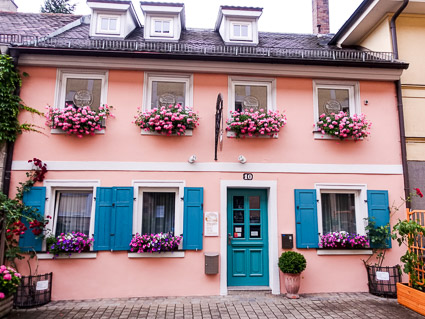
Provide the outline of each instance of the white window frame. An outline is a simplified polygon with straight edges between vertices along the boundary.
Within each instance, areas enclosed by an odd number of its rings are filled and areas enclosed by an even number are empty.
[[[193,110],[193,75],[189,74],[170,74],[148,73],[145,72],[145,76],[143,89],[144,103],[143,110],[146,111],[151,109],[152,95],[152,86],[154,81],[161,82],[172,82],[185,83],[186,92],[185,93],[185,106],[191,107]]]
[[[229,111],[235,111],[235,86],[238,85],[264,86],[268,87],[267,88],[267,111],[271,110],[274,111],[276,110],[276,80],[273,78],[256,78],[238,77],[234,77],[230,76],[229,79]]]
[[[176,191],[175,212],[174,234],[180,236],[183,232],[183,225],[184,203],[182,199],[184,194],[185,181],[133,181],[134,193],[134,198],[136,198],[134,205],[133,222],[133,234],[137,233],[141,234],[142,229],[143,199],[141,194],[140,196],[140,192],[146,191],[153,192],[172,192]]]
[[[151,17],[150,34],[151,37],[156,37],[173,38],[174,36],[174,18],[170,17]],[[161,23],[165,22],[169,22],[170,24],[170,31],[169,33],[157,32],[155,30],[155,22],[161,22]]]
[[[321,183],[316,183],[315,186],[317,197],[317,205],[318,227],[318,232],[323,236],[323,217],[322,212],[321,193],[350,193],[355,194],[355,200],[356,226],[357,234],[362,235],[366,235],[366,231],[365,227],[367,223],[365,219],[368,218],[367,195],[367,184],[343,184]]]
[[[81,70],[61,69],[57,69],[56,84],[55,107],[61,109],[65,108],[66,86],[67,80],[75,78],[86,79],[93,79],[102,81],[101,90],[100,105],[107,104],[108,73],[109,75],[109,71],[97,70]]]
[[[48,234],[54,235],[56,230],[57,215],[56,217],[57,210],[56,195],[58,191],[92,190],[93,192],[92,206],[90,220],[89,236],[94,236],[95,222],[95,213],[96,205],[95,200],[97,187],[101,186],[99,180],[45,180],[44,185],[46,188],[46,203],[44,216],[46,220],[48,215],[52,217],[46,227],[45,232]],[[46,242],[44,239],[43,244],[43,250],[47,249],[46,248]],[[94,249],[92,245],[91,250]]]
[[[106,34],[119,35],[121,32],[121,15],[102,14],[98,14],[97,16],[97,20],[96,33],[99,34]],[[117,26],[115,30],[105,30],[101,29],[101,25],[102,19],[109,19],[107,20],[116,19],[117,21]],[[109,22],[108,20],[108,24],[109,26]]]
[[[250,21],[245,21],[233,20],[235,21],[230,21],[229,25],[230,25],[229,39],[232,41],[253,41],[253,28],[252,24],[254,24]],[[247,26],[248,28],[248,35],[246,36],[241,36],[243,35],[238,36],[234,34],[234,26]]]

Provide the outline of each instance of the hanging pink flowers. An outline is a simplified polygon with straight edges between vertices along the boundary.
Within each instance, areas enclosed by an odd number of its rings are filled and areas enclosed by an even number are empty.
[[[96,131],[102,131],[104,121],[109,117],[115,117],[110,111],[110,107],[107,105],[100,106],[98,110],[91,110],[89,106],[79,107],[70,105],[66,105],[66,107],[62,109],[54,108],[48,106],[45,115],[46,121],[46,125],[54,129],[60,129],[67,133],[76,135],[80,138],[90,135],[94,135]]]

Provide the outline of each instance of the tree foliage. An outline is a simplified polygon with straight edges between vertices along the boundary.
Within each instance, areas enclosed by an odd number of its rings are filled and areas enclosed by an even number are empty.
[[[72,6],[69,2],[69,0],[45,0],[43,6],[41,6],[41,12],[44,13],[53,13],[72,14],[75,10],[76,4],[72,4]]]
[[[12,58],[7,55],[0,55],[0,145],[6,142],[15,142],[17,135],[25,131],[37,131],[35,125],[28,123],[19,123],[18,116],[20,111],[25,110],[35,114],[42,114],[37,110],[24,105],[17,92],[22,85],[21,76],[14,66]]]

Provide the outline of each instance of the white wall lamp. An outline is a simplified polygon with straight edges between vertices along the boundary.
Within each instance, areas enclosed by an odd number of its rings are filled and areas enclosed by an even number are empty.
[[[191,164],[195,163],[195,162],[197,159],[196,155],[191,155],[188,160],[189,163]]]
[[[245,157],[246,156],[240,155],[238,156],[238,160],[241,164],[245,164],[247,161]]]

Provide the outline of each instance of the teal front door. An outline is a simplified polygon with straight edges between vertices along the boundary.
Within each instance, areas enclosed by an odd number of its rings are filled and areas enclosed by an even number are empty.
[[[227,280],[228,286],[269,286],[268,259],[268,230],[267,207],[267,194],[266,190],[251,189],[229,189],[228,194],[227,213],[228,217],[227,222]]]

